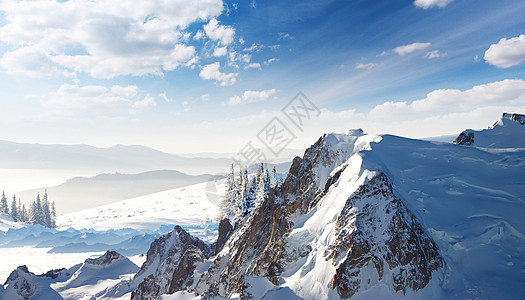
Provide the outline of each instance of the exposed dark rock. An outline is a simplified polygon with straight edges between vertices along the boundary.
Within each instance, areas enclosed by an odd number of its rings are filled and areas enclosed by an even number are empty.
[[[218,229],[218,236],[214,249],[214,255],[217,255],[223,248],[227,240],[230,236],[233,230],[233,228],[231,224],[230,223],[229,219],[225,218],[220,221]]]
[[[132,280],[140,282],[137,289],[132,292],[131,299],[155,299],[162,294],[178,291],[181,287],[185,287],[187,282],[191,281],[195,263],[202,261],[212,255],[213,248],[198,238],[193,237],[177,225],[174,229],[167,234],[155,240],[148,251],[146,260]],[[175,278],[176,282],[172,283]]]
[[[105,254],[99,257],[95,258],[89,258],[85,260],[85,263],[95,265],[108,265],[112,263],[112,262],[116,260],[124,257],[118,253],[114,251],[106,251]]]
[[[203,262],[207,258],[201,250],[195,246],[191,245],[186,250],[181,258],[176,270],[173,274],[169,289],[170,294],[184,289],[187,287],[192,286],[194,282],[193,273],[196,267],[196,264]]]
[[[513,113],[514,114],[504,113],[503,116],[503,118],[510,118],[510,119],[519,123],[522,125],[525,125],[525,115],[521,114]]]
[[[444,262],[435,243],[425,232],[412,213],[406,207],[401,200],[394,195],[392,186],[384,173],[379,173],[366,184],[362,185],[348,200],[337,221],[337,239],[326,255],[336,263],[338,258],[346,254],[346,259],[338,268],[330,286],[336,289],[342,298],[349,298],[358,291],[361,283],[360,270],[368,265],[376,269],[379,281],[383,280],[384,268],[389,268],[392,275],[393,289],[405,293],[407,289],[416,291],[426,286],[432,277],[432,272],[442,267]]]
[[[452,142],[455,144],[467,146],[472,146],[470,145],[474,144],[474,132],[463,132]]]

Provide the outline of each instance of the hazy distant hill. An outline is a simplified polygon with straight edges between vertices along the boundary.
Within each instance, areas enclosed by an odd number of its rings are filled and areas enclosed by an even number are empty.
[[[143,146],[136,146],[116,145],[109,148],[100,148],[87,145],[54,145],[19,143],[4,141],[0,141],[0,165],[2,169],[43,169],[94,170],[101,173],[106,172],[115,172],[132,173],[166,169],[175,169],[188,174],[220,173],[226,171],[232,159],[224,158],[191,158],[166,153]]]
[[[171,170],[161,170],[135,174],[102,174],[92,177],[75,177],[58,186],[47,188],[50,200],[54,200],[59,213],[66,213],[94,207],[121,200],[132,198],[157,192],[208,181],[213,175],[202,175],[194,176]],[[16,195],[25,202],[36,197],[38,192],[43,193],[43,188],[24,191]],[[151,205],[147,203],[143,205]]]

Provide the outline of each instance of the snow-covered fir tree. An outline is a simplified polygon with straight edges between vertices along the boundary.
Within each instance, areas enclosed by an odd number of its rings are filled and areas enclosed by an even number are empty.
[[[1,197],[0,200],[0,212],[2,212],[8,214],[9,214],[9,211],[7,199],[5,195],[5,192],[3,192]]]
[[[268,171],[261,162],[254,174],[248,174],[248,170],[244,168],[239,169],[239,176],[235,176],[233,164],[227,177],[227,188],[226,193],[220,205],[223,218],[228,218],[234,223],[250,215],[264,200],[268,196],[270,189],[276,186],[277,180],[273,180]],[[273,174],[276,173],[274,167]]]
[[[19,208],[17,204],[16,197],[17,196],[13,195],[13,198],[11,206],[10,214],[13,220],[16,221],[21,221],[20,218]]]
[[[42,207],[43,223],[42,225],[46,227],[53,227],[50,225],[52,225],[50,205],[48,198],[47,190],[45,190],[44,195],[42,199]]]

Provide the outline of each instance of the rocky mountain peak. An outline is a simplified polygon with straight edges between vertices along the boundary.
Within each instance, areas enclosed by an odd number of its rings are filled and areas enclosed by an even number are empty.
[[[167,234],[155,240],[148,251],[146,260],[140,269],[134,277],[133,281],[138,284],[138,288],[131,294],[131,299],[154,299],[163,294],[185,287],[186,283],[190,284],[194,283],[192,279],[194,264],[210,257],[213,252],[213,248],[201,240],[190,235],[181,227],[177,225],[174,229]]]
[[[88,264],[95,265],[99,265],[103,266],[104,265],[108,265],[112,264],[116,260],[124,258],[123,256],[118,253],[114,251],[106,251],[102,256],[95,258],[89,258],[85,260],[85,263]]]

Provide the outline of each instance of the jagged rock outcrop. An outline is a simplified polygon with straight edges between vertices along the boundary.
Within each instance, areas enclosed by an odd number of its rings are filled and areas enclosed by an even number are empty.
[[[102,256],[95,258],[89,258],[85,260],[86,265],[87,264],[103,266],[112,264],[115,260],[126,258],[114,251],[106,251]]]
[[[178,225],[172,231],[154,241],[147,253],[147,259],[134,277],[133,281],[139,283],[137,289],[132,292],[131,299],[157,299],[161,294],[172,293],[186,286],[192,279],[193,270],[196,262],[200,262],[211,256],[213,252],[213,248],[201,240],[190,235]]]
[[[455,144],[467,146],[472,146],[470,145],[474,144],[474,132],[463,132],[459,134],[459,136],[452,142]]]
[[[392,286],[394,291],[401,291],[405,293],[407,289],[416,291],[426,286],[432,277],[432,272],[444,266],[444,262],[435,243],[425,232],[414,216],[394,193],[392,186],[384,173],[379,173],[356,191],[347,201],[344,208],[338,218],[336,228],[337,239],[330,247],[326,254],[336,264],[339,257],[347,256],[338,267],[330,283],[331,287],[337,290],[341,298],[349,298],[357,292],[363,286],[370,285],[370,276],[361,276],[361,270],[368,267],[377,270],[377,282],[383,282]]]
[[[517,122],[522,125],[525,125],[525,116],[524,114],[512,113],[513,114],[508,113],[504,113],[503,116],[503,118],[508,118],[512,120]]]

